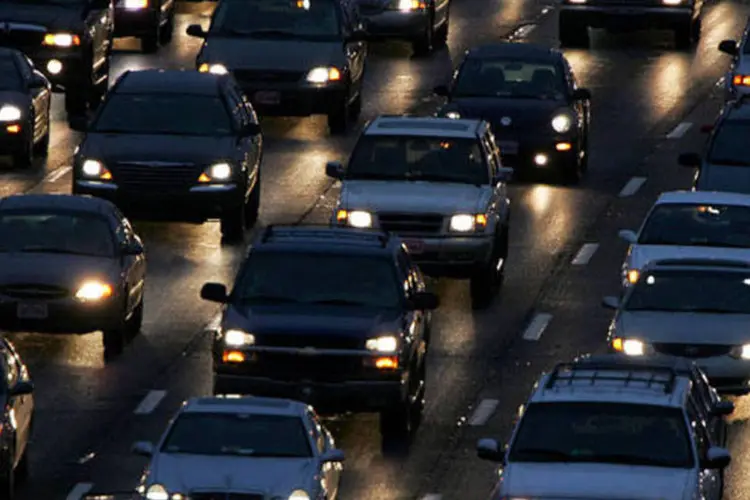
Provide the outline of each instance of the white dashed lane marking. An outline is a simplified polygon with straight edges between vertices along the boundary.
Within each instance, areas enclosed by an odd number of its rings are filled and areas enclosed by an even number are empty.
[[[552,314],[546,313],[537,313],[527,327],[523,334],[523,339],[531,341],[535,341],[539,340],[552,319]]]
[[[678,139],[684,136],[685,133],[692,127],[692,123],[688,122],[682,122],[675,127],[666,137],[668,139]]]
[[[65,166],[57,169],[50,173],[46,178],[46,182],[53,183],[60,179],[73,169],[71,166]]]
[[[588,264],[591,259],[598,248],[600,244],[596,243],[585,243],[580,249],[574,257],[570,264],[580,266]]]
[[[152,413],[164,398],[168,391],[160,390],[152,390],[147,394],[138,406],[134,411],[134,414],[139,415],[143,415]]]
[[[468,426],[480,426],[485,425],[496,409],[500,401],[493,399],[484,399],[478,405],[471,416],[468,422]]]
[[[77,483],[72,489],[67,496],[65,500],[79,500],[85,495],[93,488],[93,484],[89,483]]]
[[[620,197],[626,197],[634,195],[641,187],[645,183],[646,179],[645,177],[633,177],[628,181],[619,194]]]

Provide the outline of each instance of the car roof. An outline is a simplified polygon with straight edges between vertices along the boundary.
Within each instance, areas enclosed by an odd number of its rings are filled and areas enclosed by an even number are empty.
[[[500,42],[481,45],[470,49],[466,51],[466,57],[472,59],[497,58],[507,57],[511,58],[543,60],[556,61],[562,58],[562,53],[556,49],[534,44],[514,42]]]
[[[475,139],[481,136],[487,124],[483,120],[469,119],[456,119],[429,117],[419,117],[388,115],[381,115],[372,121],[362,133],[367,136],[403,136],[426,137],[455,138]]]
[[[369,255],[381,255],[390,256],[402,243],[398,237],[389,233],[374,230],[314,225],[268,225],[259,235],[256,242],[251,248],[251,252],[276,251],[308,253],[312,252]]]
[[[107,214],[112,210],[113,206],[110,202],[101,198],[68,194],[21,194],[17,195],[12,195],[4,198],[0,198],[0,212],[7,210],[48,209],[59,209],[65,211],[75,211]]]
[[[290,416],[302,417],[309,407],[305,403],[288,399],[230,395],[220,395],[211,397],[193,397],[184,402],[180,413],[212,413]]]
[[[117,93],[124,94],[180,94],[217,96],[220,90],[219,82],[228,76],[209,73],[202,73],[192,70],[178,70],[148,69],[150,70],[129,71],[120,77],[113,90]]]
[[[720,205],[733,205],[750,207],[750,195],[729,192],[707,191],[671,191],[662,193],[656,201],[654,205],[673,204]]]
[[[693,376],[699,369],[696,363],[685,358],[679,358],[668,356],[657,355],[641,356],[637,357],[631,356],[624,356],[620,354],[601,354],[597,355],[583,356],[575,360],[576,363],[582,365],[590,364],[594,365],[608,363],[624,366],[651,366],[659,368],[672,368],[679,376]]]

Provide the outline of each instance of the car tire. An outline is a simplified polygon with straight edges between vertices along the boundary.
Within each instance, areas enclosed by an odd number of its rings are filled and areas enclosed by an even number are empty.
[[[229,214],[227,214],[220,219],[220,228],[222,236],[227,242],[238,243],[243,241],[246,224],[245,219],[247,202],[244,202],[242,205],[236,208]]]
[[[110,327],[102,331],[102,336],[104,351],[104,357],[105,361],[110,361],[121,355],[124,349],[127,338],[127,324],[123,317],[118,322],[118,324]]]
[[[434,14],[431,14],[428,20],[428,23],[423,34],[412,42],[413,52],[418,56],[425,56],[430,54],[433,49],[435,35],[434,26]]]
[[[336,108],[328,113],[328,124],[331,135],[338,135],[345,134],[348,129],[349,121],[350,107],[347,101],[345,100],[336,106]]]
[[[173,13],[170,13],[167,23],[163,26],[161,28],[159,32],[159,41],[161,45],[168,45],[172,41],[174,30],[174,17]]]
[[[158,25],[154,30],[154,32],[142,37],[141,38],[141,49],[144,54],[152,54],[157,52],[159,47],[160,30],[159,30]]]
[[[561,47],[566,48],[580,48],[585,49],[589,47],[590,43],[590,39],[587,25],[575,21],[563,13],[560,13],[559,20],[559,39]]]
[[[359,117],[361,113],[362,107],[362,96],[361,89],[354,101],[350,104],[348,114],[349,112],[349,120],[356,121]]]
[[[388,442],[401,443],[410,439],[422,421],[425,403],[424,396],[424,391],[426,375],[426,367],[424,361],[422,365],[415,374],[417,378],[413,383],[407,399],[399,402],[387,410],[380,412],[380,429],[382,438],[384,442]]]
[[[6,461],[7,463],[6,470],[1,478],[0,476],[0,499],[7,500],[12,500],[15,495],[15,472],[12,464],[14,451],[11,446],[8,450],[9,456]]]
[[[131,317],[127,321],[127,328],[129,340],[131,340],[137,336],[141,331],[143,321],[144,309],[144,301],[142,297],[139,303],[132,312]]]
[[[258,220],[261,200],[261,181],[260,172],[259,170],[256,183],[245,206],[245,215],[244,220],[245,228],[248,229],[252,228]]]
[[[492,258],[482,269],[476,272],[470,279],[470,289],[472,301],[472,305],[474,309],[484,309],[490,306],[496,294],[501,288],[504,281],[505,269],[507,261],[509,242],[509,230],[507,226],[504,226],[499,229],[499,235],[495,242]],[[503,264],[499,271],[496,269],[501,259],[503,259]]]
[[[47,157],[49,152],[50,136],[50,121],[48,116],[47,118],[48,128],[45,134],[33,147],[33,152],[35,156]]]
[[[30,476],[29,453],[28,454],[29,447],[28,442],[27,444],[22,457],[17,466],[14,473],[15,481],[21,483],[26,481]]]
[[[21,169],[25,169],[31,167],[33,164],[34,154],[33,133],[29,134],[25,134],[23,147],[12,155],[12,164],[14,168]],[[33,124],[33,116],[31,121]]]
[[[562,178],[562,183],[566,185],[576,185],[581,181],[583,174],[583,160],[579,154],[572,160],[564,164],[560,174]]]

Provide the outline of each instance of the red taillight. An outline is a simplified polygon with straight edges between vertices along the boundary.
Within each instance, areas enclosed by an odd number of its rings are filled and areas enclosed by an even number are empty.
[[[732,82],[733,82],[733,85],[738,86],[750,86],[750,75],[734,75]]]

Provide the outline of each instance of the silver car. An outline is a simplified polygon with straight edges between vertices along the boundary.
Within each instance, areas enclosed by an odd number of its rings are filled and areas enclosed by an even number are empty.
[[[725,100],[732,100],[742,95],[750,95],[750,24],[749,22],[739,41],[731,40],[723,40],[718,47],[720,51],[732,56],[733,60],[730,68],[724,78]]]
[[[410,41],[414,51],[419,55],[426,55],[435,48],[444,46],[447,41],[449,26],[449,20],[450,0],[357,0],[358,9],[366,23],[368,35],[374,39],[382,38],[387,39],[400,39]]]
[[[335,448],[334,440],[311,408],[303,403],[284,399],[226,396],[193,398],[184,403],[156,446],[148,442],[137,442],[132,451],[151,459],[138,488],[147,500],[206,500],[229,494],[241,494],[251,498],[278,500],[335,500],[338,493],[344,453]]]
[[[616,310],[607,338],[610,351],[629,356],[659,355],[693,360],[708,376],[712,386],[724,393],[747,393],[750,380],[750,266],[747,262],[692,259],[677,259],[652,262],[644,267],[637,282],[629,288],[621,300],[616,297],[605,297],[602,305]]]

